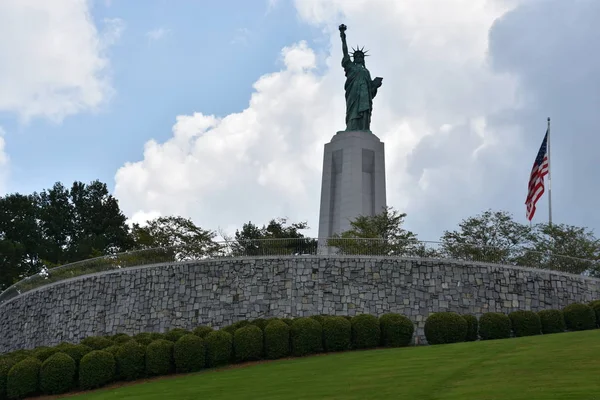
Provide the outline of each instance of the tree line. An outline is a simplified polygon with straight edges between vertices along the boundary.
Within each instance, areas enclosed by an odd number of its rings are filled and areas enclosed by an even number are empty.
[[[224,243],[216,242],[217,232],[199,227],[190,219],[179,216],[159,217],[142,226],[138,224],[129,225],[115,198],[110,194],[105,183],[94,181],[87,184],[75,181],[69,188],[58,182],[48,189],[26,195],[15,193],[0,197],[0,291],[23,278],[49,268],[95,257],[130,251],[157,248],[175,248],[180,259],[200,258],[223,251],[224,244],[230,255],[253,255],[314,253],[318,241],[306,237],[302,232],[309,228],[306,222],[289,223],[285,218],[274,218],[262,227],[251,222],[246,223],[231,236],[223,234]],[[511,264],[533,265],[572,272],[600,276],[600,272],[590,260],[598,260],[600,256],[600,242],[589,229],[561,224],[557,225],[539,224],[532,227],[516,222],[508,212],[489,210],[462,221],[454,231],[445,231],[436,247],[419,241],[416,234],[403,228],[406,215],[388,206],[379,214],[369,217],[361,216],[352,221],[349,230],[329,240],[329,245],[337,247],[340,252],[355,254],[404,255],[430,257],[446,257]],[[556,257],[556,253],[569,257]]]

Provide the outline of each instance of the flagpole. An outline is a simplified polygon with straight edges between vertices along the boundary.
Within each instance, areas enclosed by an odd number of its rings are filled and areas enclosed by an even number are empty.
[[[548,189],[548,196],[549,216],[549,226],[552,227],[552,217],[551,184],[551,161],[550,132],[550,116],[547,119],[547,146],[548,168],[548,173],[547,177]]]

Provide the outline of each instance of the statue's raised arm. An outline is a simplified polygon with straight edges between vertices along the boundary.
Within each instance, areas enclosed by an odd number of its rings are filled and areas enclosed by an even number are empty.
[[[365,63],[365,59],[367,51],[362,48],[353,49],[352,60],[348,49],[345,32],[347,28],[343,23],[339,27],[342,44],[343,58],[341,63],[346,75],[345,91],[346,105],[346,131],[370,131],[370,126],[373,102],[373,98],[376,96],[378,88],[382,86],[382,78],[371,79],[370,73],[366,67]]]

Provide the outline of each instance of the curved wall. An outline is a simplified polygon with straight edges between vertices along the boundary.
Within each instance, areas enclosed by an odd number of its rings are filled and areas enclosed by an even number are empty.
[[[572,302],[585,302],[600,298],[600,280],[542,270],[439,260],[357,257],[302,256],[288,257],[227,259],[170,264],[159,264],[90,275],[56,283],[23,294],[0,305],[0,352],[46,345],[54,345],[64,341],[76,342],[87,336],[121,333],[135,334],[144,331],[163,331],[176,327],[191,328],[203,324],[221,327],[241,319],[278,316],[293,317],[320,314],[352,315],[363,313],[378,315],[388,312],[398,312],[411,318],[417,326],[416,339],[422,344],[424,321],[431,312],[450,311],[480,315],[487,311],[509,312],[520,309],[537,311],[548,308],[561,308]]]

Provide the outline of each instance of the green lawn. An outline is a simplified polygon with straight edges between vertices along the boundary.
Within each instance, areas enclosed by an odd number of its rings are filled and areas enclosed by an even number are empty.
[[[600,330],[473,343],[354,352],[264,363],[247,367],[205,372],[79,395],[71,399],[101,400],[131,400],[262,399],[405,399],[424,400],[431,399],[522,400],[600,399]]]

